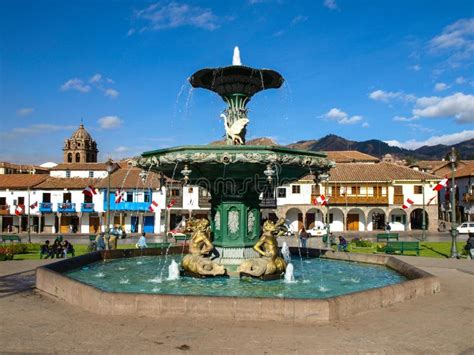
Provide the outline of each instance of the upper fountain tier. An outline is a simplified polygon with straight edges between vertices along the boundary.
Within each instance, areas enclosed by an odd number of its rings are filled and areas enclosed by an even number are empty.
[[[280,88],[284,81],[283,77],[276,71],[268,69],[257,69],[246,66],[242,66],[240,62],[240,54],[237,46],[235,47],[234,54],[233,65],[225,67],[201,69],[193,74],[189,79],[190,84],[196,88],[204,88],[215,92],[221,96],[226,97],[238,94],[244,95],[250,97],[260,91],[272,88]]]

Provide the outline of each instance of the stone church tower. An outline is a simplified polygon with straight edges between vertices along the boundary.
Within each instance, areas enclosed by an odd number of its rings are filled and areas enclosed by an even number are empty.
[[[64,163],[93,163],[97,162],[97,157],[98,153],[97,144],[92,138],[90,134],[86,131],[83,124],[81,123],[79,128],[74,132],[71,138],[65,140],[64,149],[63,147],[64,155]]]

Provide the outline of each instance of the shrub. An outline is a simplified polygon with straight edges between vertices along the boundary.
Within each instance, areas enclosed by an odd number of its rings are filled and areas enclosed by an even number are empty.
[[[367,239],[355,237],[351,242],[353,245],[354,243],[356,247],[367,247],[365,248],[371,247],[373,246],[373,242]]]

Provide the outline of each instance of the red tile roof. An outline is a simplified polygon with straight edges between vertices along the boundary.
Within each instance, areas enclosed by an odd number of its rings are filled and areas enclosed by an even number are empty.
[[[9,188],[10,189],[24,189],[36,187],[39,184],[50,177],[44,174],[2,174],[0,177],[0,188],[3,189]]]
[[[106,163],[61,163],[51,169],[56,171],[59,170],[68,170],[75,171],[73,170],[95,171],[99,170],[102,171],[106,171]]]
[[[474,176],[474,163],[472,163],[460,168],[456,171],[455,176],[457,178],[465,177]]]
[[[79,189],[81,190],[90,185],[96,187],[100,180],[101,179],[81,178],[65,178],[49,177],[46,180],[34,187],[37,189]]]
[[[124,168],[112,173],[110,177],[111,181],[111,188],[115,189],[119,188],[130,189],[136,189],[151,188],[155,189],[160,187],[160,175],[154,172],[150,172],[147,177],[145,183],[141,179],[140,174],[142,170],[137,168]],[[102,188],[107,188],[108,182],[108,178],[106,177],[101,180],[97,185],[97,187]]]
[[[323,152],[326,153],[328,158],[329,159],[336,162],[336,163],[367,162],[375,163],[380,162],[378,158],[358,151],[354,151],[350,150],[351,151],[327,151]]]

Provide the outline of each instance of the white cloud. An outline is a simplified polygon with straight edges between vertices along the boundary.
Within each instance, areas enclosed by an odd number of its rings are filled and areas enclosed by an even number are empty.
[[[144,30],[160,30],[170,28],[175,28],[183,26],[189,26],[212,31],[219,27],[219,19],[213,14],[212,10],[186,4],[181,4],[174,2],[157,2],[141,10],[135,12],[135,17],[136,19],[145,21],[147,23],[141,28]],[[133,29],[128,31],[130,36],[134,31]]]
[[[412,117],[399,116],[395,116],[391,119],[394,121],[403,122],[408,122],[416,120],[420,119],[417,117],[412,116]]]
[[[449,87],[450,86],[445,83],[439,82],[441,83],[436,83],[434,87],[434,90],[437,91],[443,91],[449,88]]]
[[[295,17],[294,17],[291,23],[291,25],[296,25],[296,24],[304,22],[308,20],[308,16],[299,15]]]
[[[448,53],[451,64],[455,66],[461,61],[471,58],[474,52],[474,18],[467,19],[461,19],[445,27],[440,35],[435,37],[428,42],[428,47],[431,52],[435,54]]]
[[[365,128],[371,127],[369,126],[371,125],[367,122],[363,122],[365,123],[362,123],[362,127]]]
[[[73,78],[64,83],[61,87],[62,92],[63,91],[72,90],[76,90],[80,92],[86,93],[90,91],[91,87],[83,82],[82,80],[77,78]]]
[[[333,108],[330,110],[325,114],[321,116],[327,119],[333,120],[337,122],[339,124],[343,124],[345,125],[350,124],[354,124],[362,120],[363,117],[359,115],[355,115],[350,117],[347,113],[337,108]]]
[[[324,6],[332,10],[336,10],[338,8],[337,4],[335,0],[324,0]]]
[[[89,79],[89,83],[97,83],[102,81],[102,75],[98,73],[94,75]]]
[[[388,92],[381,90],[375,90],[368,95],[370,99],[377,101],[388,102],[393,99],[398,99],[407,102],[415,101],[416,100],[416,96],[411,94],[406,94],[400,91],[398,92]]]
[[[413,114],[418,117],[424,117],[433,118],[454,116],[458,123],[469,123],[474,122],[474,95],[466,95],[462,93],[456,93],[452,95],[444,97],[422,97],[417,100],[415,107],[413,110]]]
[[[456,133],[430,137],[429,139],[423,141],[411,140],[406,141],[402,142],[395,140],[391,140],[385,141],[388,145],[409,149],[416,149],[423,146],[433,146],[438,144],[449,145],[457,144],[457,143],[474,138],[474,130],[464,130],[464,131]]]
[[[417,64],[409,67],[410,69],[415,71],[419,71],[421,70],[421,66]]]
[[[97,121],[102,129],[113,129],[120,128],[123,122],[118,116],[105,116],[101,118]]]
[[[26,135],[33,135],[43,136],[49,133],[64,130],[69,131],[77,129],[77,126],[67,125],[56,125],[50,124],[41,123],[32,125],[29,126],[13,128],[11,131],[5,132],[1,132],[0,135],[1,138],[6,140],[17,139]]]
[[[34,112],[34,108],[21,108],[17,110],[16,113],[19,116],[26,116],[32,114]]]
[[[461,85],[465,83],[466,81],[466,79],[464,77],[460,76],[461,77],[457,77],[455,81],[457,85],[458,84]]]
[[[109,88],[104,91],[104,94],[109,97],[114,98],[118,97],[119,93],[117,90]]]

